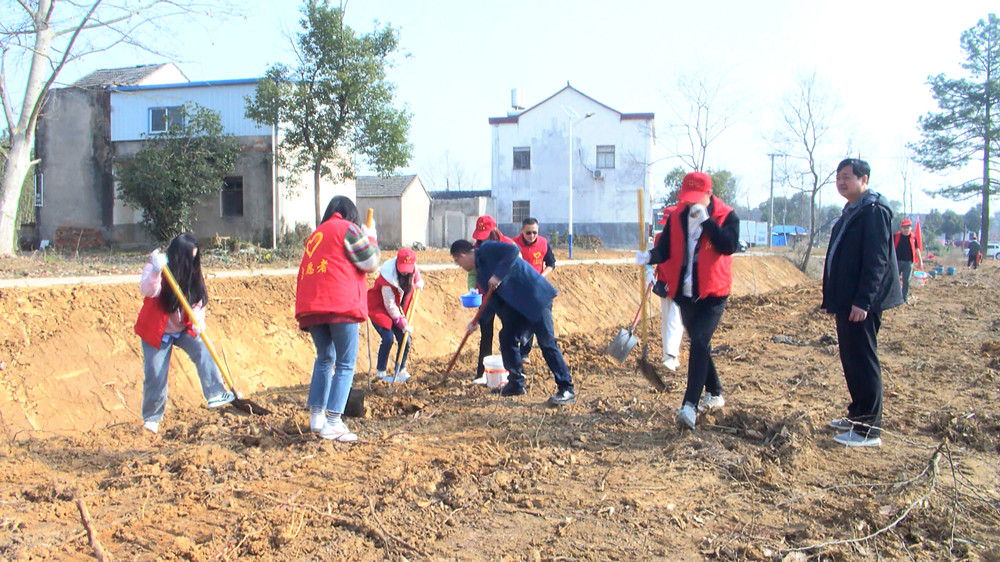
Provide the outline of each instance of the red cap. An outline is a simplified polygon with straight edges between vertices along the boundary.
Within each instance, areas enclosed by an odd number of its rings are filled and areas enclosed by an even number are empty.
[[[697,203],[701,201],[707,193],[711,192],[712,186],[712,181],[710,176],[702,172],[695,171],[687,174],[684,178],[678,196],[679,201],[691,203]]]
[[[396,267],[399,272],[406,274],[411,273],[415,270],[416,257],[415,253],[412,249],[406,248],[402,248],[397,252],[396,259]]]
[[[475,230],[472,236],[474,240],[482,241],[487,239],[489,235],[496,227],[496,222],[494,218],[488,215],[483,215],[478,218]]]
[[[903,219],[901,223],[901,227],[910,226],[912,226],[912,223],[910,219]]]

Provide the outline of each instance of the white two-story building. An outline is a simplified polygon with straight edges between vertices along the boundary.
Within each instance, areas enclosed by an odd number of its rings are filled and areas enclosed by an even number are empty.
[[[634,247],[638,242],[638,189],[643,188],[646,200],[646,221],[650,218],[649,199],[654,132],[654,113],[622,113],[586,95],[568,84],[564,88],[526,110],[516,90],[512,92],[512,107],[507,116],[489,118],[492,129],[492,196],[495,201],[497,223],[508,236],[517,232],[523,219],[529,217],[538,219],[543,235],[557,234],[563,240],[571,222],[578,249],[581,235],[598,236],[606,247]]]
[[[313,227],[315,221],[312,178],[301,178],[295,186],[287,181],[291,174],[274,166],[278,129],[258,124],[245,117],[246,98],[254,95],[257,79],[191,82],[170,63],[123,69],[98,70],[69,87],[50,91],[38,129],[39,180],[44,186],[44,197],[37,212],[40,237],[50,239],[60,227],[99,229],[106,241],[125,246],[150,243],[139,223],[143,211],[127,207],[117,196],[113,167],[137,154],[147,139],[163,133],[176,123],[182,105],[197,104],[219,113],[225,132],[237,137],[241,150],[234,169],[226,176],[217,193],[198,200],[192,230],[197,237],[205,239],[217,236],[236,237],[268,246],[300,222]],[[354,181],[342,183],[321,182],[321,201],[340,194],[355,198]]]

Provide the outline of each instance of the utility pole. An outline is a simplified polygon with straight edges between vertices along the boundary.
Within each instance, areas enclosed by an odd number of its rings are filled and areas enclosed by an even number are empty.
[[[771,158],[770,189],[769,205],[770,207],[769,215],[768,228],[767,230],[768,234],[767,246],[772,247],[772,231],[774,219],[774,196],[773,192],[774,182],[774,158],[779,155],[772,153],[767,155]]]

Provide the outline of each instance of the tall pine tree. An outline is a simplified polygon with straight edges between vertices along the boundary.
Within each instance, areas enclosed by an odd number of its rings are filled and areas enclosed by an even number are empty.
[[[982,177],[943,188],[933,193],[963,201],[980,195],[982,202],[981,235],[986,237],[989,232],[989,210],[990,196],[997,190],[997,181],[991,178],[991,169],[1000,154],[997,137],[1000,129],[1000,19],[994,13],[961,35],[961,44],[966,56],[962,66],[969,73],[969,77],[953,79],[941,74],[928,78],[932,93],[941,110],[921,117],[922,139],[912,145],[916,161],[930,171],[943,172],[962,169],[974,161],[982,162]]]

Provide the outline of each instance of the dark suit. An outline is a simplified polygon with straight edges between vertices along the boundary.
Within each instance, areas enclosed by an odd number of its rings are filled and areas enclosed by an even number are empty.
[[[885,197],[867,190],[855,205],[846,206],[843,215],[834,226],[824,268],[822,308],[835,315],[840,356],[851,401],[848,407],[848,420],[865,425],[855,427],[855,432],[872,437],[880,436],[882,405],[882,385],[880,364],[877,353],[877,335],[880,328],[882,311],[899,306],[903,301],[891,228],[892,212]],[[863,322],[851,322],[849,318],[853,305],[868,312]]]
[[[485,241],[475,252],[475,262],[477,277],[482,287],[486,288],[490,278],[494,276],[501,279],[501,283],[487,304],[485,313],[495,312],[500,318],[503,325],[500,332],[500,347],[505,369],[509,372],[508,385],[524,385],[524,380],[522,359],[519,346],[523,334],[527,331],[534,333],[543,356],[560,390],[573,390],[572,379],[555,339],[551,310],[553,300],[557,293],[554,287],[521,258],[519,250],[516,246],[501,242]]]

